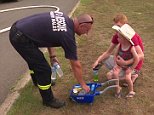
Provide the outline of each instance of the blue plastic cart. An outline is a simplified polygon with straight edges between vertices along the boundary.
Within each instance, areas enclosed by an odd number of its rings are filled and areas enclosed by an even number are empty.
[[[102,94],[106,91],[113,88],[117,87],[119,85],[110,85],[103,90],[101,91],[97,91],[98,86],[99,87],[103,87],[102,86],[112,83],[111,82],[119,81],[116,79],[111,79],[113,80],[109,80],[105,82],[101,83],[94,83],[96,82],[92,83],[87,83],[87,84],[90,88],[91,89],[89,93],[85,93],[84,90],[82,90],[81,86],[78,84],[73,86],[73,87],[70,94],[70,98],[71,100],[76,102],[79,103],[93,103],[95,95],[96,96]],[[78,92],[80,93],[77,93]]]

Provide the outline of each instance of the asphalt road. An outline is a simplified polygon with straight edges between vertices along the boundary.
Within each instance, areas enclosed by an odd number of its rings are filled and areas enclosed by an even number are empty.
[[[21,75],[27,71],[27,65],[25,62],[13,48],[10,43],[9,40],[9,32],[4,33],[0,34],[0,106],[5,99],[5,98],[10,92],[11,90],[15,85],[17,81],[17,80],[21,78]],[[60,11],[62,11],[67,14],[69,14],[73,8],[79,0],[18,0],[18,2],[3,3],[0,3],[0,10],[17,7],[29,6],[34,5],[51,5],[56,6],[60,8]],[[17,11],[7,12],[2,14],[1,12],[0,17],[0,30],[5,28],[11,26],[11,24],[17,20],[22,18],[33,14],[38,13],[54,10],[55,9],[49,8],[38,8],[34,9],[30,9]]]

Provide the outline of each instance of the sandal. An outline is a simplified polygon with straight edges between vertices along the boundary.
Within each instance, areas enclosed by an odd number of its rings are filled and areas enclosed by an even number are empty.
[[[133,91],[129,92],[126,96],[126,98],[133,98],[135,96],[135,92]]]
[[[118,93],[115,93],[115,97],[117,98],[121,98],[122,93],[121,92],[122,88],[120,86],[120,89]]]

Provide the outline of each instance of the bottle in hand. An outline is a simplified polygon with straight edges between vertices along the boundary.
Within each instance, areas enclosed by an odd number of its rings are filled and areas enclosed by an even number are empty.
[[[55,66],[56,70],[56,71],[59,77],[62,77],[63,76],[63,72],[60,66],[56,61],[53,65],[54,68]]]
[[[56,77],[56,69],[53,65],[51,68],[52,73],[51,76],[51,85],[54,86],[55,85]]]
[[[93,67],[93,72],[94,82],[98,82],[99,80],[98,72],[102,65],[102,63],[98,63],[98,64],[94,69]]]
[[[98,74],[98,70],[97,69],[93,69],[93,78],[94,82],[98,82],[99,79]]]

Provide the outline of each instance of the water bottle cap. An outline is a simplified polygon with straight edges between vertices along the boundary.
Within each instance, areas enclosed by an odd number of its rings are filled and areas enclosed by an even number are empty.
[[[98,73],[98,70],[93,70],[93,73]]]
[[[60,68],[60,65],[57,64],[56,67],[59,68]]]
[[[97,63],[99,64],[95,66],[96,67],[92,69],[94,70],[99,70],[101,68],[102,64],[101,63]]]

